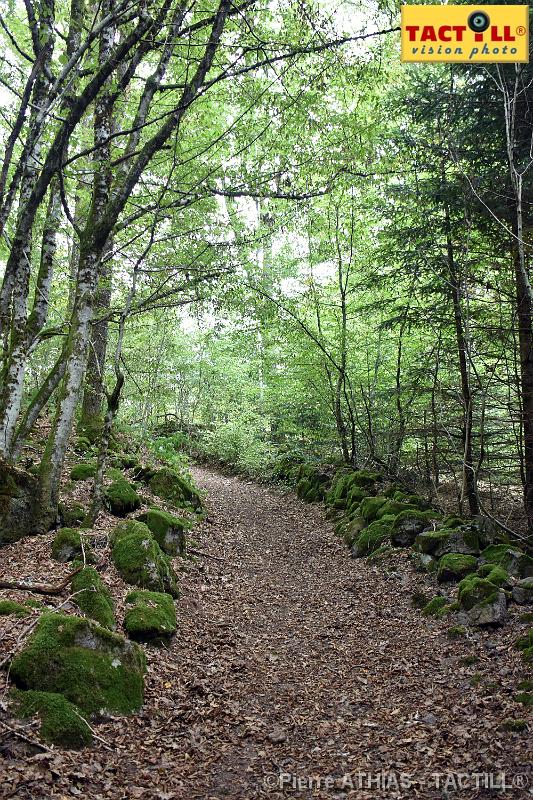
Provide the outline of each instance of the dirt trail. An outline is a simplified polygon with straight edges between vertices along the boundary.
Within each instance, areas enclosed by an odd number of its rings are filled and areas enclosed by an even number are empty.
[[[506,780],[516,786],[505,797],[530,797],[515,784],[525,781],[531,761],[531,732],[516,734],[496,730],[504,717],[526,715],[512,698],[525,671],[508,633],[474,633],[458,643],[445,636],[450,623],[426,619],[411,607],[410,596],[426,579],[412,572],[402,552],[388,568],[352,560],[335,538],[320,506],[304,504],[288,493],[197,468],[193,476],[208,493],[209,516],[196,536],[199,548],[225,560],[200,559],[185,575],[179,609],[179,632],[168,651],[150,650],[146,704],[140,716],[97,729],[113,749],[96,748],[89,765],[81,765],[81,757],[62,754],[29,765],[28,792],[10,796],[41,797],[31,778],[33,769],[61,772],[46,797],[69,797],[72,785],[82,797],[250,800],[257,797],[390,798],[494,797],[496,792],[475,786],[491,780],[473,774],[506,772]],[[466,656],[477,656],[476,665],[461,663]],[[465,788],[457,789],[460,775]]]

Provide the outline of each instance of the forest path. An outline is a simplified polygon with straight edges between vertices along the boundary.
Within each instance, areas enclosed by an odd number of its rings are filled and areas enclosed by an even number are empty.
[[[494,656],[509,652],[508,644],[492,641],[490,633],[472,634],[467,641],[452,642],[445,636],[450,623],[423,618],[411,605],[411,593],[426,581],[406,566],[399,571],[352,560],[335,536],[321,506],[304,504],[289,493],[196,467],[192,472],[199,485],[208,492],[209,515],[199,537],[201,548],[226,560],[201,559],[202,581],[191,573],[191,593],[184,587],[180,644],[191,680],[187,687],[189,757],[183,784],[187,798],[319,797],[407,797],[440,798],[446,796],[433,773],[494,773],[506,769],[509,780],[528,771],[528,737],[495,731],[511,701],[512,675],[504,703],[506,674],[512,674],[519,659],[511,653],[512,666],[496,677]],[[452,777],[446,788],[455,797],[486,797],[486,791],[475,789],[476,778],[468,778],[464,791],[457,791],[458,778]],[[498,691],[481,692],[469,684],[475,672],[499,682]],[[395,791],[403,772],[412,777],[413,786]],[[478,656],[477,666],[460,665],[466,654]],[[523,794],[514,787],[513,798]]]

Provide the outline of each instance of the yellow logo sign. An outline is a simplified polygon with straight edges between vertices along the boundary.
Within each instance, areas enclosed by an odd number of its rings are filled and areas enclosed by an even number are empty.
[[[463,62],[470,63],[529,62],[529,7],[525,5],[403,5],[401,9],[401,61],[406,62]]]

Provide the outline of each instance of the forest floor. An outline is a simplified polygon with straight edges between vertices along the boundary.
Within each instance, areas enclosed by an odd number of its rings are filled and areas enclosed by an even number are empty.
[[[178,611],[179,631],[168,649],[149,648],[146,702],[140,715],[99,724],[96,732],[106,741],[80,753],[53,751],[28,754],[23,743],[0,729],[0,797],[39,800],[43,798],[145,798],[149,800],[204,800],[296,797],[301,798],[480,798],[500,796],[502,779],[509,788],[502,794],[511,798],[533,797],[532,746],[533,719],[522,734],[498,729],[504,719],[527,717],[527,711],[513,700],[517,684],[527,676],[519,652],[513,648],[520,613],[499,631],[469,631],[466,637],[452,642],[446,634],[453,622],[425,618],[410,603],[414,591],[436,592],[431,579],[413,571],[403,550],[381,565],[351,559],[325,518],[322,506],[304,504],[290,492],[219,474],[204,468],[193,468],[194,479],[207,491],[208,517],[194,534],[198,547],[222,560],[201,558],[184,573]],[[36,540],[31,540],[31,557],[35,560]]]

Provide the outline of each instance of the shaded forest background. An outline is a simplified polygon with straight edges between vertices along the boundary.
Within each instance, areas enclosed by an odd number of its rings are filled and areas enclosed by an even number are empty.
[[[3,279],[0,297],[2,459],[34,467],[39,481],[31,527],[53,526],[65,456],[72,432],[100,445],[92,514],[98,515],[109,441],[114,428],[126,427],[178,462],[189,457],[213,459],[257,477],[273,475],[286,458],[376,466],[458,506],[461,513],[488,513],[522,535],[533,528],[533,343],[530,263],[532,231],[532,72],[530,66],[399,65],[398,4],[392,3],[203,3],[25,0],[24,4],[2,1],[1,127],[4,146],[0,175],[0,239]]]

